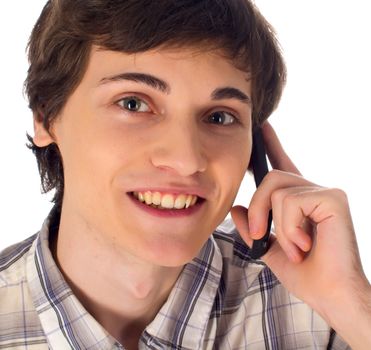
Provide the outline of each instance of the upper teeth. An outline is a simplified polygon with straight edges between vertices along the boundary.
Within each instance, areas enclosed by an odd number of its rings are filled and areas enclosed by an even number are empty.
[[[189,194],[181,194],[177,195],[169,194],[164,194],[157,192],[145,191],[147,192],[133,192],[134,196],[142,202],[144,202],[148,205],[153,205],[158,206],[169,209],[180,209],[187,208],[195,204],[197,200],[197,196]]]

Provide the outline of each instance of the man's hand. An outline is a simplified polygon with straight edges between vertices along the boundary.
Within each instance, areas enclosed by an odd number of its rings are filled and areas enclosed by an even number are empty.
[[[262,238],[265,232],[269,210],[272,209],[275,234],[272,238],[270,250],[262,258],[281,282],[289,291],[312,307],[355,349],[371,349],[371,288],[362,268],[346,194],[341,190],[321,187],[303,178],[296,167],[283,149],[277,136],[270,124],[266,122],[263,128],[263,134],[269,159],[274,169],[264,179],[252,198],[248,209],[238,205],[232,209],[231,214],[239,232],[248,245],[252,247],[252,240]]]

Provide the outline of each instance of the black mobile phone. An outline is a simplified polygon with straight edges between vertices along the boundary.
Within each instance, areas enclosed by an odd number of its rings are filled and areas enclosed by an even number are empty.
[[[267,173],[268,173],[268,165],[266,155],[265,147],[262,132],[260,126],[253,132],[253,142],[251,158],[251,165],[253,172],[256,187],[258,187]],[[253,241],[253,245],[251,249],[250,256],[254,259],[258,259],[262,256],[268,251],[269,247],[269,241],[271,229],[272,221],[272,210],[270,210],[268,218],[267,229],[265,235],[260,239]]]

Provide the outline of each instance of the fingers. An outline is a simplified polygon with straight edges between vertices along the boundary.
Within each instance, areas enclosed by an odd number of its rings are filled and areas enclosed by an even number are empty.
[[[250,234],[253,239],[261,238],[265,234],[267,227],[267,222],[270,208],[272,210],[272,195],[274,191],[294,186],[316,186],[298,175],[288,173],[278,170],[273,170],[266,175],[259,187],[253,195],[250,203],[248,212],[249,230]],[[273,210],[273,220],[276,226],[275,218],[276,216],[275,211],[278,209]]]
[[[314,184],[303,178],[295,165],[285,152],[272,126],[267,122],[262,125],[262,130],[268,157],[274,169],[266,175],[262,182],[252,197],[248,210],[242,207],[237,207],[232,212],[232,216],[245,241],[250,247],[253,240],[262,238],[266,232],[269,212],[272,208],[276,239],[281,251],[293,262],[300,262],[313,247],[313,229],[317,230],[317,224],[326,219],[326,215],[343,201],[330,199],[340,196],[334,191],[330,191]],[[319,206],[323,209],[318,210]]]
[[[273,128],[269,122],[265,122],[262,127],[262,132],[266,149],[267,154],[270,162],[273,168],[292,173],[299,175],[301,175],[300,171],[299,171],[295,165],[284,150],[280,141],[276,133]]]
[[[274,220],[276,229],[275,231],[278,242],[289,259],[293,262],[298,262],[302,261],[305,255],[312,248],[311,229],[312,227],[306,224],[307,219],[301,208],[295,200],[297,196],[302,195],[307,191],[309,191],[314,187],[308,186],[302,187],[294,187],[277,190],[272,193],[272,204],[274,216]]]
[[[276,170],[274,170],[267,175],[253,196],[250,203],[249,209],[244,212],[247,217],[247,221],[245,217],[244,229],[250,239],[259,239],[266,233],[269,210],[272,209],[275,229],[275,234],[280,246],[290,260],[294,262],[301,262],[312,246],[312,232],[308,230],[307,217],[303,209],[305,205],[297,199],[302,197],[307,193],[313,192],[320,188],[314,184],[297,175]],[[309,209],[305,207],[306,212]]]
[[[253,242],[250,236],[249,232],[248,215],[248,211],[245,207],[241,206],[234,206],[231,210],[231,215],[234,222],[238,231],[242,237],[249,247],[251,247]]]
[[[234,207],[231,211],[232,217],[242,237],[251,248],[253,240],[262,238],[266,232],[269,210],[272,209],[275,229],[275,244],[279,245],[281,253],[285,255],[288,260],[295,263],[301,262],[308,254],[312,254],[315,239],[317,239],[324,251],[333,251],[333,238],[323,240],[323,232],[329,234],[338,233],[343,230],[350,217],[346,196],[342,190],[324,188],[316,185],[295,174],[283,172],[278,170],[272,170],[264,179],[252,198],[248,209],[241,206]],[[272,256],[269,250],[267,256]],[[318,235],[318,237],[314,237],[314,232]]]

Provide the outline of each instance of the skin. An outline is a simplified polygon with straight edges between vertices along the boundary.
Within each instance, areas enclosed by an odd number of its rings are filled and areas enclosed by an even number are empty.
[[[263,259],[285,287],[299,298],[303,300],[321,315],[341,336],[353,349],[371,349],[371,287],[363,271],[358,250],[347,197],[342,190],[322,187],[305,180],[284,150],[276,134],[270,124],[266,123],[263,127],[263,134],[269,159],[275,169],[266,176],[252,198],[248,209],[238,205],[232,209],[231,213],[239,232],[250,247],[253,239],[259,239],[264,235],[269,209],[272,209],[275,232],[271,242],[271,247]]]
[[[216,101],[210,97],[214,89],[227,86],[237,88],[249,97],[252,93],[247,74],[240,71],[216,52],[198,53],[191,49],[178,51],[160,50],[131,55],[93,48],[86,73],[48,133],[35,117],[35,143],[41,147],[56,142],[64,159],[65,189],[58,240],[55,244],[55,257],[64,275],[83,304],[110,333],[126,346],[135,348],[140,334],[162,306],[184,265],[193,259],[218,224],[223,220],[230,209],[248,165],[251,149],[251,104],[231,97]],[[187,192],[188,188],[199,189],[206,200],[200,210],[190,217],[175,218],[160,218],[149,215],[136,207],[126,193],[138,189],[160,189],[171,193],[174,186]],[[124,80],[109,81],[105,78],[128,72],[148,73],[167,82],[171,91],[166,93],[142,83]],[[123,108],[122,98],[136,95],[147,103],[140,112],[129,112]],[[214,112],[226,112],[227,125],[209,121]],[[124,334],[131,334],[130,340]]]
[[[35,143],[41,147],[56,141],[62,154],[65,173],[65,191],[58,240],[54,244],[54,254],[59,266],[81,302],[106,329],[129,349],[135,349],[141,332],[154,317],[170,292],[184,264],[194,257],[217,225],[222,221],[230,209],[248,165],[251,151],[251,106],[236,99],[211,100],[210,95],[215,88],[232,85],[250,97],[251,89],[247,76],[215,52],[197,53],[191,50],[160,50],[131,55],[94,49],[84,77],[48,133],[35,118]],[[341,190],[324,188],[305,180],[284,151],[272,127],[267,122],[263,129],[268,155],[275,170],[269,173],[255,193],[247,209],[240,206],[232,208],[232,216],[241,235],[248,245],[264,234],[268,210],[272,208],[276,234],[272,237],[271,248],[263,259],[288,290],[319,312],[353,349],[371,349],[371,296],[370,285],[362,270],[346,195]],[[170,188],[176,185],[185,188],[196,187],[202,189],[206,202],[198,213],[190,217],[173,219],[154,218],[136,208],[124,193],[140,188]],[[101,84],[103,78],[130,71],[149,73],[168,82],[172,90],[168,95],[140,83],[121,81]],[[126,113],[116,104],[122,97],[138,95],[150,104],[150,110],[142,113]],[[238,117],[239,124],[223,125],[210,123],[209,116],[216,111],[226,111]]]

